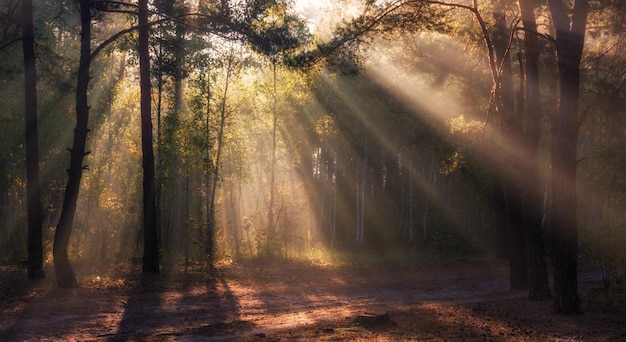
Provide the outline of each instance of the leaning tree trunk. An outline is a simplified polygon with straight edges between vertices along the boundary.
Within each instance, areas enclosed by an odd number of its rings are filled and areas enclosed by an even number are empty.
[[[76,209],[83,167],[83,161],[85,154],[86,139],[88,131],[89,108],[87,98],[88,86],[90,78],[89,73],[91,59],[90,55],[91,23],[90,0],[80,0],[81,30],[80,58],[76,94],[76,124],[70,158],[70,165],[68,171],[68,180],[65,190],[64,199],[60,219],[55,232],[53,251],[54,264],[57,283],[60,287],[77,287],[78,283],[68,258],[68,247]]]
[[[32,0],[22,0],[23,55],[25,71],[25,135],[26,157],[27,189],[28,227],[28,279],[39,279],[45,277],[43,269],[42,222],[43,223],[39,169],[38,130],[37,109],[36,60],[34,45],[33,12]]]
[[[578,251],[576,172],[576,150],[579,126],[580,63],[582,56],[589,6],[588,0],[575,0],[571,22],[565,5],[562,0],[548,0],[549,7],[556,30],[556,43],[560,82],[560,99],[555,121],[555,132],[552,155],[552,228],[554,232],[554,271],[555,311],[564,314],[577,314],[581,312],[580,301],[577,290],[577,262]]]
[[[541,108],[539,86],[539,55],[537,31],[537,26],[535,18],[533,1],[525,0],[520,0],[519,5],[525,30],[524,42],[526,62],[526,129],[524,143],[525,158],[523,158],[525,167],[523,196],[524,226],[528,250],[528,264],[529,280],[528,287],[530,300],[544,300],[550,297],[547,268],[541,225],[542,217],[542,208],[539,163],[539,144],[541,132]]]
[[[139,41],[140,89],[141,121],[143,164],[143,208],[144,240],[143,273],[159,273],[159,248],[156,217],[155,184],[155,179],[152,126],[151,109],[150,61],[149,57],[148,34],[148,0],[142,0],[138,1]]]

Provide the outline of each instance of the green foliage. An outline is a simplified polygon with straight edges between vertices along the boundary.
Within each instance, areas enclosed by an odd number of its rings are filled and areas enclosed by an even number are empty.
[[[288,12],[288,4],[278,1],[255,1],[254,7],[258,8],[254,16],[247,18],[250,22],[245,23],[244,31],[247,35],[247,39],[253,48],[263,54],[275,59],[279,54],[293,50],[305,44],[309,36],[308,28],[303,20]]]
[[[447,31],[447,23],[443,20],[445,12],[439,7],[431,5],[426,1],[411,1],[407,2],[392,2],[379,5],[369,2],[362,8],[359,15],[354,18],[345,21],[335,29],[332,40],[321,42],[317,42],[315,47],[298,53],[287,58],[287,65],[306,66],[317,63],[323,57],[327,66],[332,70],[337,70],[346,75],[355,75],[362,66],[364,52],[367,50],[367,46],[381,38],[392,41],[407,33],[413,33],[427,31]]]
[[[306,22],[287,1],[202,2],[198,13],[192,14],[184,1],[153,1],[155,11],[179,19],[151,26],[151,47],[154,95],[161,84],[161,140],[156,142],[163,167],[161,176],[163,247],[168,255],[190,257],[204,261],[208,196],[213,189],[208,177],[218,170],[216,189],[216,242],[220,256],[321,256],[330,247],[337,256],[348,251],[386,250],[371,259],[397,258],[390,251],[407,249],[409,256],[425,248],[446,255],[479,253],[489,248],[493,235],[491,189],[488,171],[491,155],[505,140],[493,136],[502,118],[483,116],[488,112],[491,84],[484,57],[484,40],[471,12],[441,7],[424,1],[390,2],[366,1],[352,19],[331,18],[340,23],[330,39],[312,35]],[[92,109],[89,164],[82,186],[72,250],[74,257],[122,257],[133,254],[139,240],[140,156],[135,50],[137,37],[132,33],[123,36],[93,62],[90,96]],[[583,112],[580,147],[581,220],[584,252],[603,264],[609,284],[623,262],[624,217],[620,210],[626,205],[624,117],[626,53],[622,16],[625,9],[614,0],[595,3],[585,62]],[[74,93],[78,49],[77,14],[72,1],[38,3],[36,14],[40,105],[40,142],[47,225],[54,226],[60,210],[70,140],[73,127]],[[24,181],[21,64],[18,23],[19,1],[11,0],[0,3],[0,59],[0,123],[4,131],[0,136],[0,218],[5,222],[0,261],[24,257]],[[549,147],[548,115],[554,106],[556,72],[552,41],[541,39],[545,124],[542,158]],[[137,24],[133,14],[100,14],[93,41],[102,41],[119,30]],[[275,222],[266,220],[272,166],[276,169]],[[223,154],[218,166],[216,151],[222,107],[226,118]],[[274,114],[277,122],[276,165],[270,165]],[[510,54],[522,52],[521,31],[513,36]],[[365,241],[355,242],[356,228],[363,219]],[[513,19],[518,9],[514,1],[507,1],[506,13]],[[495,9],[488,1],[478,1],[482,15]],[[226,68],[232,67],[226,99]],[[278,70],[275,84],[268,59]],[[298,70],[282,67],[325,67]],[[52,233],[48,229],[46,245],[50,245]],[[514,63],[514,78],[521,77]]]

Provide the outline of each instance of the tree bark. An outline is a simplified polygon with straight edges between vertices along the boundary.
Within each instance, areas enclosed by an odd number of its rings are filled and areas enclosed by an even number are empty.
[[[365,221],[365,206],[366,198],[367,174],[369,169],[368,160],[368,150],[367,139],[364,139],[363,146],[363,153],[360,168],[361,174],[358,176],[359,169],[359,165],[357,165],[357,180],[356,184],[357,196],[357,221],[356,242],[360,245],[364,243]]]
[[[588,0],[575,0],[571,22],[565,5],[562,0],[549,0],[548,4],[556,30],[556,43],[560,82],[560,99],[555,121],[553,150],[552,155],[552,210],[551,221],[554,234],[554,268],[555,312],[563,314],[581,314],[580,303],[577,288],[577,265],[578,249],[576,173],[576,152],[579,124],[580,68],[589,8]]]
[[[163,72],[158,69],[157,76],[157,105],[156,113],[157,119],[157,131],[156,144],[157,148],[156,155],[155,196],[155,218],[156,222],[157,238],[158,243],[162,246],[166,246],[163,237],[163,214],[162,210],[163,196],[164,170],[163,159],[162,123],[162,117],[163,83]],[[162,54],[162,43],[159,41],[159,59]]]
[[[207,231],[205,241],[205,252],[207,256],[212,257],[213,253],[214,221],[214,205],[211,199],[212,169],[212,149],[208,147],[206,152],[206,162],[205,166],[206,178],[206,203],[205,201],[207,220],[206,222],[207,226]],[[211,78],[210,65],[207,72],[206,87],[205,91],[206,93],[206,118],[205,122],[206,128],[205,132],[206,146],[212,146],[211,145],[210,130],[211,106],[211,99],[212,95],[211,86]]]
[[[525,289],[528,284],[528,269],[526,243],[522,221],[522,212],[521,194],[523,187],[521,181],[523,164],[516,152],[521,142],[522,133],[521,124],[522,120],[515,109],[513,85],[512,67],[508,52],[509,44],[509,35],[506,23],[505,7],[503,3],[499,2],[494,13],[495,25],[493,42],[496,62],[499,67],[499,75],[495,78],[495,92],[494,96],[497,110],[503,119],[502,133],[506,140],[504,153],[503,168],[497,172],[504,170],[504,174],[495,176],[495,183],[496,199],[504,201],[504,205],[506,221],[507,243],[510,271],[510,288],[515,289]],[[502,210],[502,204],[495,208]],[[497,213],[497,218],[503,213]]]
[[[525,170],[523,176],[525,177],[523,193],[524,227],[528,248],[529,284],[529,300],[544,300],[550,297],[547,268],[541,223],[542,219],[541,180],[539,169],[539,146],[541,131],[541,109],[539,85],[539,53],[537,31],[537,26],[534,13],[533,0],[520,0],[519,5],[525,30],[524,43],[525,50],[526,104],[525,158],[524,159]]]
[[[27,190],[28,232],[28,261],[27,265],[29,280],[44,278],[43,263],[42,228],[43,217],[41,201],[41,192],[39,170],[38,130],[37,105],[36,60],[34,42],[33,11],[32,0],[22,0],[23,55],[25,72],[24,82],[25,90],[25,136],[26,158]]]
[[[68,180],[65,190],[64,199],[60,219],[55,232],[53,251],[54,264],[58,287],[77,287],[78,283],[68,258],[68,247],[74,220],[82,175],[85,152],[86,139],[88,132],[89,107],[87,94],[90,77],[89,73],[91,58],[90,54],[91,32],[91,21],[90,0],[80,0],[81,33],[80,54],[78,77],[76,92],[76,124],[70,158],[70,165],[68,171]]]
[[[276,56],[272,56],[273,85],[273,102],[272,125],[272,143],[270,167],[270,194],[268,208],[268,223],[266,240],[266,254],[269,255],[277,251],[272,250],[274,247],[273,242],[276,241],[276,226],[274,209],[275,203],[275,182],[276,164],[277,142],[277,127],[278,123],[277,102],[277,87]]]
[[[207,255],[212,261],[214,254],[214,245],[213,247],[216,222],[215,217],[215,204],[216,192],[219,180],[219,175],[223,145],[224,131],[226,123],[226,106],[229,87],[232,69],[232,60],[233,56],[229,56],[226,67],[225,87],[220,107],[220,120],[217,141],[215,163],[213,170],[211,182],[211,190],[209,200],[208,225],[207,229],[206,250]]]
[[[138,0],[139,40],[140,90],[141,119],[143,166],[143,210],[144,240],[143,273],[159,273],[159,248],[156,217],[155,182],[151,105],[150,62],[148,40],[148,0]]]
[[[495,232],[495,247],[496,257],[501,258],[510,258],[510,252],[508,248],[508,234],[509,236],[506,209],[506,194],[503,177],[500,175],[495,175],[493,178],[492,192]]]

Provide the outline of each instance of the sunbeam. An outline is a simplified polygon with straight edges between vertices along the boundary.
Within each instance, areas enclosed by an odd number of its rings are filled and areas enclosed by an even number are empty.
[[[0,3],[0,247],[0,340],[401,340],[615,340],[625,337],[626,199],[626,29],[620,20],[626,13],[618,1],[560,0],[541,1],[469,0],[415,1],[393,0],[213,0],[55,1],[7,0]]]

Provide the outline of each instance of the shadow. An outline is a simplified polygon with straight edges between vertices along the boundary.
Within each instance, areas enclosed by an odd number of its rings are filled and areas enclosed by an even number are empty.
[[[263,303],[261,307],[269,314],[274,315],[290,314],[298,310],[313,313],[317,310],[326,310],[330,307],[343,308],[360,304],[364,310],[390,305],[431,300],[446,301],[466,301],[487,296],[516,296],[524,294],[509,291],[508,286],[506,268],[499,262],[463,262],[453,261],[431,262],[431,265],[416,265],[409,263],[381,263],[326,266],[305,262],[285,261],[280,264],[262,264],[252,267],[248,265],[248,278],[258,279],[254,287],[256,297]]]
[[[58,288],[54,276],[47,277],[33,282],[24,282],[25,276],[24,272],[9,274],[2,273],[1,281],[3,285],[11,286],[11,290],[0,297],[0,341],[9,341],[40,340],[44,339],[63,340],[77,333],[88,334],[87,327],[98,329],[98,322],[111,307],[111,302],[125,297],[123,289],[117,288],[113,289],[106,285],[101,286],[88,279],[96,277],[87,270],[100,270],[99,274],[105,279],[111,276],[105,267],[98,268],[91,264],[83,263],[77,263],[77,274],[81,276],[81,286],[77,288]],[[47,267],[46,274],[55,274]]]
[[[250,324],[239,320],[238,303],[236,298],[230,290],[222,272],[213,267],[207,272],[201,267],[192,268],[187,273],[173,268],[160,274],[142,274],[139,282],[124,304],[124,313],[117,329],[114,333],[100,335],[98,337],[113,341],[156,339],[189,335],[209,337],[225,337],[229,335],[235,330],[251,328]]]
[[[119,264],[108,266],[78,263],[77,274],[81,276],[81,287],[74,289],[61,289],[56,287],[53,277],[43,279],[35,283],[26,281],[25,272],[0,270],[0,287],[3,291],[0,295],[0,341],[50,340],[90,340],[97,339],[106,341],[155,340],[171,339],[177,336],[199,336],[213,338],[227,338],[241,331],[250,331],[254,329],[253,325],[239,319],[239,305],[235,295],[231,292],[223,269],[213,269],[208,273],[200,266],[186,273],[174,266],[160,274],[154,275],[142,274],[140,264]]]
[[[626,335],[626,317],[603,311],[597,311],[580,316],[566,316],[555,314],[550,302],[531,302],[524,298],[493,301],[476,301],[454,304],[435,301],[425,301],[408,306],[391,308],[384,313],[390,318],[388,322],[366,326],[356,325],[355,320],[341,317],[325,321],[319,321],[312,324],[269,331],[263,336],[269,340],[321,340],[344,341],[369,340],[384,341],[416,340],[421,341],[573,341],[611,341],[623,340]]]
[[[383,265],[379,267],[355,265],[335,270],[302,266],[301,286],[287,286],[281,293],[282,297],[293,301],[294,305],[277,305],[271,301],[282,301],[277,295],[271,296],[271,288],[291,281],[287,279],[291,270],[287,269],[282,280],[270,280],[271,287],[264,289],[260,283],[258,296],[267,299],[262,306],[275,309],[270,314],[286,319],[306,315],[314,319],[300,324],[280,326],[265,330],[264,338],[282,340],[450,340],[454,341],[569,340],[623,340],[626,336],[626,317],[622,299],[626,296],[613,294],[612,301],[608,306],[602,301],[596,305],[585,296],[585,314],[581,316],[566,316],[555,314],[551,301],[528,301],[526,291],[509,291],[506,268],[501,261],[454,261],[437,263],[424,268],[410,268],[400,265]],[[384,314],[390,319],[380,324],[362,325],[355,319],[356,315],[367,314]],[[585,294],[601,286],[600,280],[585,284],[581,291]],[[317,315],[316,311],[326,310],[330,315]],[[299,313],[291,316],[290,310]]]
[[[624,310],[606,311],[606,307],[589,308],[583,316],[569,317],[554,314],[550,302],[529,302],[524,292],[509,291],[506,263],[498,260],[434,261],[419,263],[379,263],[330,265],[306,261],[281,260],[269,261],[254,260],[235,264],[219,265],[208,270],[198,264],[185,273],[182,267],[171,266],[158,275],[141,274],[139,265],[115,265],[118,269],[110,274],[101,269],[100,281],[84,279],[80,289],[58,289],[51,285],[39,285],[10,298],[3,296],[0,305],[0,340],[80,340],[129,341],[194,340],[446,340],[554,340],[560,338],[619,339],[626,336]],[[384,323],[368,326],[356,324],[356,317],[365,314],[387,314],[390,319]]]
[[[23,319],[29,316],[32,310],[31,306],[31,293],[36,292],[43,292],[50,289],[52,282],[49,278],[44,278],[31,281],[27,280],[26,269],[15,266],[0,266],[0,340],[4,341],[24,339],[22,337],[29,333],[28,329],[22,322]]]

